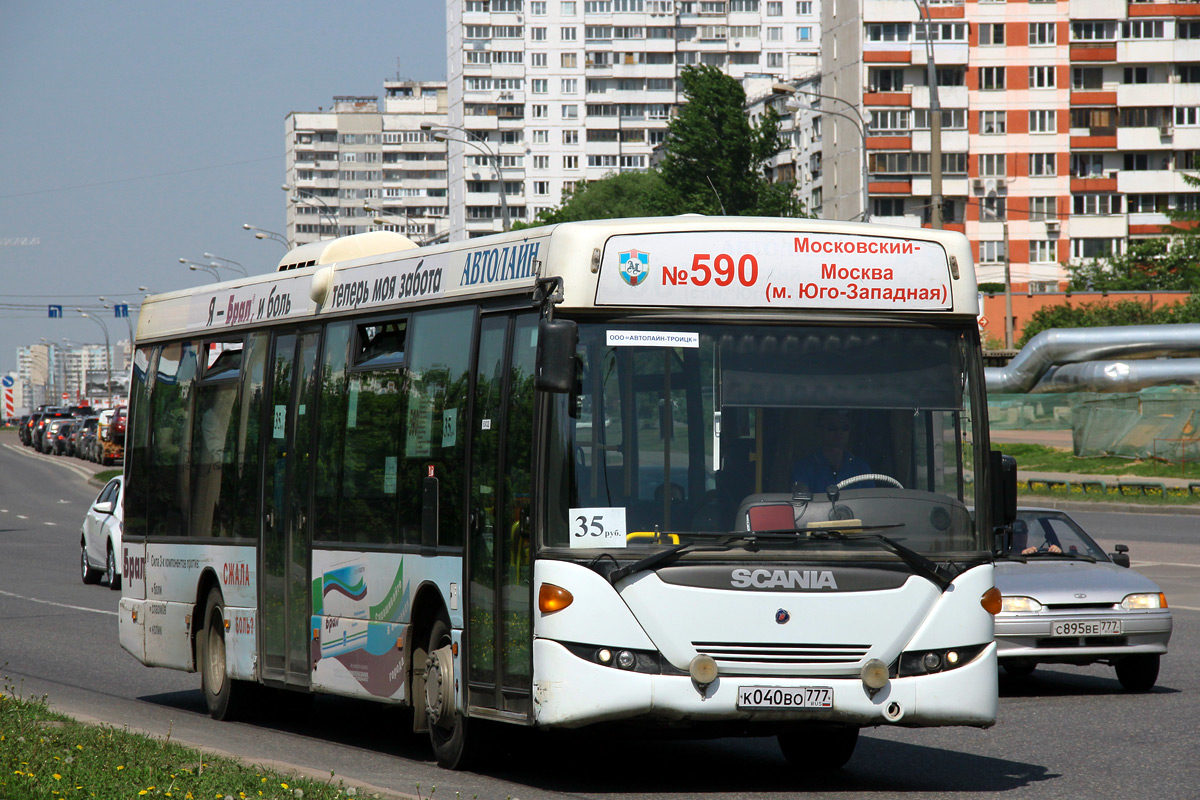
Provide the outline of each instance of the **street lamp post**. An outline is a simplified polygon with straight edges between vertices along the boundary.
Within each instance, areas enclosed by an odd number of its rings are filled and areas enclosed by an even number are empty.
[[[500,157],[485,140],[468,129],[458,126],[443,123],[436,125],[428,123],[422,123],[420,127],[422,131],[431,131],[434,138],[445,141],[455,141],[472,146],[484,153],[489,159],[495,172],[499,185],[499,195],[502,218],[502,231],[510,231],[510,214],[506,197],[505,184]],[[448,136],[444,131],[437,129],[446,128],[462,132],[467,138],[459,139]]]
[[[337,214],[321,197],[310,191],[298,188],[290,187],[286,184],[282,184],[281,189],[286,192],[295,191],[297,196],[292,199],[296,202],[303,202],[312,205],[314,200],[319,207],[319,212],[333,228],[335,238],[341,235]]]
[[[244,222],[242,226],[244,230],[254,231],[254,238],[261,240],[269,239],[278,242],[288,249],[292,249],[287,239],[281,234],[254,226]]]
[[[194,262],[181,257],[178,262],[187,266],[190,270],[194,271],[201,270],[207,272],[213,276],[216,280],[220,280],[220,275],[215,266],[208,264],[203,264],[199,262]]]
[[[104,333],[105,341],[105,349],[107,378],[108,408],[114,407],[112,389],[112,363],[109,333],[105,324],[100,318],[91,315],[80,307],[75,309],[84,317],[90,319],[99,324]]]
[[[824,109],[820,110],[813,108],[811,102],[806,108],[819,114],[830,114],[848,120],[861,139],[861,151],[862,212],[860,216],[864,222],[870,222],[868,177],[869,179],[868,156],[866,144],[866,130],[870,120],[870,111],[861,111],[853,104],[848,101],[838,97],[794,88],[791,93],[805,96],[835,101],[843,104],[854,112],[854,117],[842,112]],[[786,106],[791,110],[796,111],[804,108],[798,101],[792,100]]]
[[[226,258],[207,252],[203,253],[204,258],[214,259],[222,264],[214,264],[214,266],[225,268],[238,272],[244,276],[248,276],[248,272],[242,264],[231,259]]]
[[[126,313],[125,317],[128,329],[129,329],[129,341],[132,349],[134,338],[133,328],[130,316]],[[97,298],[104,304],[104,308],[113,310],[116,315],[116,304],[109,304],[106,298],[102,296]]]

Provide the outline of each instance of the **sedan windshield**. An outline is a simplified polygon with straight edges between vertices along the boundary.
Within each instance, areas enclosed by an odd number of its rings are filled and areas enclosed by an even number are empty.
[[[836,522],[845,532],[886,525],[888,537],[922,554],[985,550],[966,507],[982,502],[975,495],[975,447],[982,421],[972,416],[979,367],[973,331],[939,327],[585,323],[579,326],[577,390],[555,398],[551,420],[548,522],[543,545],[574,548],[656,548],[738,531],[798,531],[793,539]],[[826,538],[829,550],[880,551],[865,544],[854,546],[850,537]],[[763,540],[773,550],[789,550],[787,535]],[[814,547],[790,547],[808,559]]]

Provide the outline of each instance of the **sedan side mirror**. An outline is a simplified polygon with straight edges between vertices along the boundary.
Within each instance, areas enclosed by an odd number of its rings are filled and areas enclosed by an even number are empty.
[[[1130,568],[1130,559],[1128,555],[1129,549],[1127,545],[1122,544],[1118,544],[1114,546],[1115,552],[1109,554],[1109,558],[1116,564],[1125,568]]]
[[[93,510],[102,514],[113,514],[114,506],[111,501],[106,501],[104,502],[93,504]]]

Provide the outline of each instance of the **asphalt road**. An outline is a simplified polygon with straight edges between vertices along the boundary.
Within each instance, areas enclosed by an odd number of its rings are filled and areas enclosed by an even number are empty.
[[[26,695],[46,694],[53,705],[74,716],[166,736],[212,751],[234,753],[256,763],[298,765],[321,777],[334,776],[400,794],[468,798],[655,797],[781,798],[800,794],[830,798],[942,798],[946,796],[1024,798],[1200,797],[1200,673],[1191,667],[1200,657],[1200,517],[1079,512],[1076,516],[1103,544],[1129,543],[1135,566],[1161,583],[1175,611],[1175,634],[1154,693],[1125,695],[1110,668],[1039,668],[1030,680],[1012,680],[1002,673],[1000,719],[994,729],[866,730],[847,769],[830,776],[800,775],[786,765],[773,739],[680,741],[608,730],[547,735],[505,731],[492,764],[475,773],[449,773],[431,763],[424,738],[408,733],[405,713],[370,703],[321,697],[306,709],[272,713],[259,722],[219,723],[206,716],[197,675],[142,667],[118,646],[116,627],[117,592],[81,584],[78,567],[79,523],[97,488],[73,469],[83,463],[34,455],[0,433],[0,670],[5,686]]]

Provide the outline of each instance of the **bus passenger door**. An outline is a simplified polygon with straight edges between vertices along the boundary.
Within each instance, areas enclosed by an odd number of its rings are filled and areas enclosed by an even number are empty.
[[[485,315],[481,321],[472,426],[469,508],[467,653],[468,659],[468,704],[474,711],[491,710],[495,715],[528,719],[531,713],[532,648],[531,522],[534,373],[537,323],[536,313]]]
[[[270,369],[269,403],[266,413],[265,457],[263,463],[263,511],[259,598],[263,679],[308,688],[311,678],[310,629],[312,612],[310,551],[311,533],[309,518],[310,462],[317,393],[318,330],[276,334]]]

